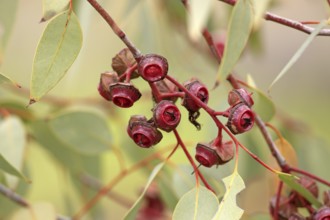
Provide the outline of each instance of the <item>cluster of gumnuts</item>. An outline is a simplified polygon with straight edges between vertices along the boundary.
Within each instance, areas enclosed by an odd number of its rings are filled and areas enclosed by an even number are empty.
[[[112,70],[101,74],[98,90],[101,96],[105,99],[112,102],[119,107],[124,108],[128,108],[141,98],[141,92],[132,84],[131,80],[140,77],[147,81],[152,89],[152,93],[155,104],[152,109],[153,115],[149,120],[143,115],[132,115],[128,123],[127,132],[130,138],[139,146],[143,148],[149,148],[159,143],[163,137],[160,131],[171,132],[179,125],[181,118],[181,114],[179,109],[175,104],[178,98],[182,99],[181,104],[186,108],[189,113],[189,121],[198,129],[200,129],[200,125],[196,120],[200,115],[199,111],[201,107],[197,100],[207,105],[209,98],[209,92],[206,86],[199,80],[194,78],[182,84],[181,90],[167,78],[168,68],[169,66],[166,58],[155,54],[147,54],[139,58],[137,62],[129,50],[125,48],[118,53],[112,60]],[[233,135],[243,133],[251,129],[254,123],[254,115],[250,107],[254,104],[251,95],[244,89],[233,89],[228,96],[228,102],[230,106],[222,115],[228,118],[226,125]],[[195,159],[202,165],[208,167],[223,164],[231,160],[234,155],[234,147],[232,141],[223,141],[221,135],[221,131],[219,136],[209,143],[197,143]]]
[[[323,198],[323,206],[317,210],[314,210],[310,202],[296,191],[292,190],[285,195],[283,194],[278,197],[278,195],[273,196],[270,202],[270,212],[274,219],[283,220],[330,220],[330,191],[324,191]],[[309,191],[315,198],[319,198],[319,189],[315,181],[307,177],[303,176],[299,178],[298,183],[303,187]],[[304,207],[309,211],[302,216],[301,212]],[[276,205],[278,199],[278,207],[276,211]]]

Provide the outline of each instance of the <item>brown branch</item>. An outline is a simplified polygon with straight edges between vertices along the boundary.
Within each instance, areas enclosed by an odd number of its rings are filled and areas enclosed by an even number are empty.
[[[305,33],[310,34],[315,30],[315,28],[305,25],[301,22],[293,20],[283,17],[274,14],[269,12],[266,12],[264,16],[264,19],[267,20],[272,21],[297,30],[301,31]],[[330,36],[330,29],[322,29],[319,33],[318,35],[321,36]],[[235,5],[236,1],[237,0],[218,0],[231,5]],[[330,2],[330,0],[327,1]]]
[[[127,208],[131,208],[134,203],[135,202],[130,201],[126,198],[125,198],[121,195],[117,194],[116,192],[110,191],[106,193],[106,196],[111,199],[112,199],[122,206]],[[83,184],[97,191],[101,190],[102,187],[101,182],[91,176],[86,174],[83,175],[81,175],[80,178]]]
[[[8,188],[1,184],[0,185],[0,193],[6,197],[13,202],[19,205],[20,206],[27,208],[29,208],[31,207],[30,203],[21,196],[12,190]],[[65,216],[57,215],[56,220],[68,220],[69,218]]]

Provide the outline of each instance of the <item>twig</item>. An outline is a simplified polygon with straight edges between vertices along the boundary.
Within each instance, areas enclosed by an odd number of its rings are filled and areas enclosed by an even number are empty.
[[[1,184],[0,185],[0,193],[4,195],[4,196],[8,198],[12,201],[16,203],[21,206],[25,207],[29,207],[30,206],[28,202],[22,197],[10,189]]]
[[[303,32],[309,34],[311,34],[314,30],[315,29],[307,25],[305,25],[301,22],[293,20],[268,12],[266,12],[263,19],[275,22],[292,28]],[[324,29],[320,31],[318,35],[321,36],[330,36],[330,29]],[[218,0],[231,5],[235,5],[236,1],[237,0]],[[327,1],[330,2],[330,0]]]
[[[95,190],[99,191],[102,187],[101,182],[89,175],[85,174],[84,174],[80,176],[80,178],[83,184]],[[107,197],[114,200],[115,201],[119,204],[127,208],[129,208],[135,203],[131,201],[130,201],[126,198],[125,198],[121,195],[120,195],[115,192],[114,192],[111,191],[106,193]]]
[[[20,206],[27,208],[29,208],[31,207],[30,203],[21,196],[12,190],[8,188],[1,184],[0,185],[0,193],[4,195],[6,197]],[[59,215],[57,215],[56,220],[69,220],[70,218],[65,216]]]

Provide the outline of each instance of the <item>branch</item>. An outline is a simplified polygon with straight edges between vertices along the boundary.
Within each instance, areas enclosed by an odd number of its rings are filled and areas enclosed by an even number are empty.
[[[12,201],[20,206],[27,208],[29,208],[31,207],[30,203],[21,196],[10,189],[1,184],[0,185],[0,193]],[[65,216],[57,215],[56,220],[68,220],[69,218]]]
[[[292,28],[303,32],[309,34],[311,34],[314,30],[315,29],[311,27],[307,25],[306,25],[301,22],[293,20],[283,17],[279,16],[269,12],[266,12],[263,19],[275,22]],[[320,31],[318,35],[321,36],[330,36],[330,29],[324,29]],[[231,5],[235,5],[236,1],[237,0],[218,0]],[[330,4],[330,0],[328,0],[329,5]]]

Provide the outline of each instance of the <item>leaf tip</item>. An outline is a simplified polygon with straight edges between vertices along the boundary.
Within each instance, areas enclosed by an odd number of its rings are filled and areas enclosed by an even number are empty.
[[[37,100],[33,98],[30,98],[28,105],[25,107],[27,108],[33,104],[37,102]]]
[[[218,80],[216,80],[211,90],[212,90],[216,89],[220,84],[220,81]]]

